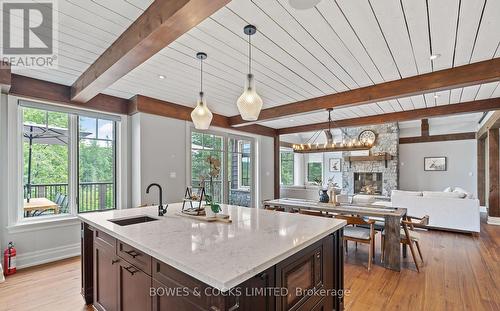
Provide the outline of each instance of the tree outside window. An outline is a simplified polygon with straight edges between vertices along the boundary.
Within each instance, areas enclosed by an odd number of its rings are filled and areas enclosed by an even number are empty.
[[[223,137],[211,134],[201,133],[193,131],[191,135],[191,185],[195,187],[199,186],[202,179],[205,178],[205,184],[203,185],[206,189],[207,193],[213,194],[215,202],[222,202],[222,172],[218,177],[213,180],[214,189],[209,189],[210,185],[208,176],[209,172],[209,164],[206,159],[210,156],[217,158],[223,164]]]
[[[320,162],[310,162],[308,163],[307,164],[307,181],[311,183],[321,183],[322,181],[322,168],[323,164]]]
[[[285,150],[281,150],[280,155],[280,162],[281,184],[286,186],[293,185],[294,183],[294,156],[293,151]]]

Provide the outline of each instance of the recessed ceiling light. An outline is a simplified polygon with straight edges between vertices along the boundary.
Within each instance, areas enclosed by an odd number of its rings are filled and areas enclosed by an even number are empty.
[[[442,55],[440,54],[433,54],[430,56],[430,60],[434,60],[440,57]]]
[[[163,80],[164,78],[165,80],[165,76],[163,75],[159,75],[158,78]]]
[[[437,98],[435,99],[439,98],[439,95],[434,95],[434,98]]]
[[[290,122],[294,122],[296,120],[292,119],[289,119]]]

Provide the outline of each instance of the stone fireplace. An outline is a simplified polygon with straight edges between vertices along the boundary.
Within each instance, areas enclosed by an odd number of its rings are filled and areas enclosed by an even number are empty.
[[[382,195],[383,186],[383,174],[379,172],[373,173],[368,173],[354,172],[354,194]]]
[[[387,124],[353,128],[344,128],[343,139],[347,140],[358,137],[360,132],[367,129],[373,130],[377,136],[375,144],[370,151],[370,155],[378,155],[384,153],[390,154],[393,158],[387,161],[387,166],[385,161],[359,161],[350,163],[345,161],[342,167],[342,185],[344,190],[349,194],[353,194],[365,192],[376,192],[377,195],[389,196],[392,190],[397,189],[399,176],[398,168],[399,150],[399,128],[396,122]],[[361,154],[353,154],[350,152],[343,152],[342,157],[344,158]]]

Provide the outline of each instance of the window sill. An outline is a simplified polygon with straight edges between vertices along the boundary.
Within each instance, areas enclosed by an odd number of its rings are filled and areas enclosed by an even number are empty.
[[[280,185],[280,188],[285,189],[294,189],[292,190],[301,189],[305,189],[305,186],[301,185]]]
[[[79,219],[73,215],[67,215],[69,216],[56,217],[43,219],[33,220],[23,220],[16,223],[7,227],[8,233],[19,233],[26,232],[37,231],[62,227],[72,226],[76,225],[80,223]]]

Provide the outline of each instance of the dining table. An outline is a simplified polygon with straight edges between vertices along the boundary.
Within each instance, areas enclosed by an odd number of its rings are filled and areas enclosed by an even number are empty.
[[[335,205],[331,203],[322,203],[317,201],[300,199],[286,198],[281,199],[267,200],[262,203],[265,208],[276,207],[281,207],[287,212],[295,212],[299,210],[310,210],[326,212],[331,214],[356,215],[370,217],[383,218],[384,226],[385,242],[383,264],[386,268],[397,271],[401,271],[401,222],[406,216],[407,212],[406,208],[365,204],[356,204],[344,203],[339,205]]]
[[[37,212],[40,214],[44,212],[49,210],[53,210],[55,215],[59,213],[59,206],[54,202],[44,197],[40,197],[42,198],[30,198],[29,203],[25,198],[24,203],[24,213],[26,217],[30,217],[35,215]]]

